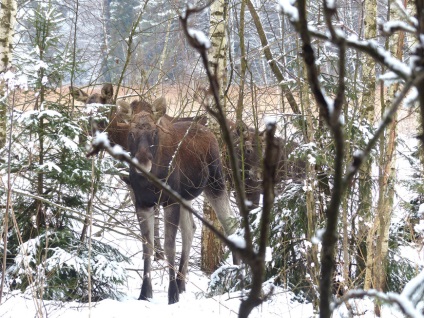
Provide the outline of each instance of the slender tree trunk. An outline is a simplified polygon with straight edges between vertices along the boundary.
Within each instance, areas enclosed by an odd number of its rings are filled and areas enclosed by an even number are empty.
[[[14,31],[14,27],[16,20],[17,3],[13,0],[6,0],[1,3],[2,6],[0,12],[0,74],[6,72],[10,67],[12,56],[12,47]],[[6,117],[7,113],[7,106],[5,102],[1,102],[0,105],[0,148],[4,147],[6,143],[6,125],[7,121]],[[2,101],[5,93],[5,83],[1,81],[0,86],[0,100]]]
[[[111,71],[109,67],[110,47],[111,29],[111,25],[110,18],[111,20],[110,9],[110,4],[111,0],[102,0],[103,8],[103,38],[102,53],[101,74],[104,82],[112,82]]]
[[[169,19],[166,32],[164,44],[161,54],[158,68],[159,68],[158,77],[156,83],[157,84],[161,82],[166,75],[166,74],[163,70],[163,68],[167,55],[168,44],[170,35],[170,30],[173,19],[169,18]]]
[[[371,127],[374,123],[375,112],[376,83],[376,79],[375,62],[373,58],[368,55],[364,56],[363,71],[363,79],[364,87],[362,99],[362,117]],[[368,159],[364,164],[360,177],[360,199],[359,212],[366,221],[370,221],[372,212],[372,160]],[[366,0],[364,3],[365,14],[364,19],[364,35],[365,39],[375,39],[377,32],[377,4],[376,0]],[[373,240],[375,228],[370,229],[362,229],[363,233],[367,233],[367,239],[366,256],[367,254],[364,288],[366,290],[372,287],[372,280],[373,272],[372,259],[374,256],[374,250],[375,246]],[[367,222],[361,222],[360,226],[366,226]]]
[[[315,166],[308,161],[306,161],[306,169],[305,173],[307,177],[305,181],[306,195],[306,213],[307,219],[306,238],[310,243],[316,234],[316,228],[317,220],[315,192],[316,191],[314,182],[315,178]],[[320,285],[319,284],[320,263],[318,259],[318,244],[313,244],[306,250],[307,268],[310,279],[309,281],[314,311],[318,312],[319,304],[319,296],[315,287]],[[299,85],[301,89],[300,102],[302,114],[313,114],[313,103],[310,98],[310,94],[308,82],[304,81],[299,81]],[[304,143],[314,143],[314,138],[313,121],[311,116],[307,116],[305,122],[305,130],[304,135],[306,139]],[[303,72],[303,78],[307,78],[306,68],[299,65],[299,73]],[[300,58],[299,61],[303,61]]]
[[[211,70],[217,75],[219,82],[219,96],[221,105],[225,108],[225,98],[224,94],[227,83],[226,68],[226,60],[228,44],[226,35],[227,15],[227,3],[223,0],[215,0],[210,7],[210,27],[209,34],[211,41],[211,48],[208,56]],[[223,256],[224,245],[221,241],[217,239],[213,233],[203,225],[202,228],[201,268],[206,272],[211,272],[218,268]],[[222,231],[222,228],[219,223],[215,214],[209,204],[205,200],[203,211],[204,217]],[[220,142],[220,129],[218,123],[212,118],[209,119],[210,127],[217,137]]]
[[[209,230],[204,226],[202,226],[201,254],[201,270],[208,274],[212,274],[220,266],[224,252],[224,245],[221,241],[213,232]],[[205,219],[209,220],[215,228],[220,229],[222,232],[222,227],[209,203],[206,201],[204,201],[203,211],[203,215]]]
[[[300,110],[297,102],[289,87],[285,84],[285,78],[272,54],[267,38],[258,14],[251,0],[245,0],[248,8],[251,15],[260,39],[264,54],[273,74],[280,85],[283,92],[292,110],[296,114],[300,114]]]
[[[4,74],[10,67],[12,56],[12,45],[13,41],[14,27],[16,20],[17,3],[13,0],[6,1],[2,1],[2,7],[0,11],[0,74]],[[8,218],[11,192],[10,171],[10,163],[8,169],[8,187],[5,212],[1,211],[1,222],[2,230],[0,233],[3,238],[3,247],[2,268],[0,288],[0,305],[2,302],[2,298],[4,286],[6,267],[7,255],[6,251],[8,250],[7,245]],[[2,81],[0,85],[0,149],[6,146],[7,118],[7,103],[3,101],[5,100],[6,86],[8,84]]]
[[[396,179],[395,167],[396,161],[397,118],[396,114],[391,124],[387,127],[387,131],[380,139],[379,186],[379,196],[376,220],[380,226],[376,232],[376,254],[374,259],[375,277],[375,288],[380,291],[384,291],[386,286],[386,272],[390,223],[393,210],[394,190],[394,186]],[[387,46],[393,56],[402,61],[404,40],[405,36],[403,31],[392,35]],[[382,99],[382,115],[387,107],[394,98],[399,90],[399,84],[397,83],[389,86],[387,90],[387,94],[385,94],[382,87],[381,97]],[[389,20],[397,20],[400,19],[389,3]],[[381,314],[381,308],[377,302],[375,309],[378,316]],[[407,1],[405,0],[403,5],[407,7]]]
[[[236,114],[236,124],[240,124],[242,120],[244,94],[246,78],[247,62],[246,56],[245,39],[244,33],[245,31],[245,12],[246,2],[245,0],[241,0],[241,5],[239,19],[239,34],[240,56],[241,54],[240,63],[240,77],[239,94],[237,103]]]

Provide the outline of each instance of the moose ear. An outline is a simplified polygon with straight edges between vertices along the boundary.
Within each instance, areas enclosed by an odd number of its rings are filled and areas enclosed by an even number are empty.
[[[72,95],[75,100],[80,101],[86,103],[89,97],[87,93],[86,93],[80,89],[72,86],[69,87],[71,97]]]
[[[160,117],[156,124],[158,128],[162,130],[164,132],[168,134],[171,134],[172,126],[172,122],[171,124],[170,120],[163,116],[161,117]]]
[[[157,99],[152,103],[152,110],[155,118],[159,118],[159,119],[166,114],[167,106],[165,97],[161,97]]]
[[[103,85],[101,92],[102,97],[106,98],[107,99],[111,100],[113,96],[113,87],[111,83],[107,83]]]
[[[131,107],[129,103],[123,100],[118,100],[116,104],[117,108],[117,115],[123,120],[128,123],[128,122],[132,121],[131,120],[133,112]]]

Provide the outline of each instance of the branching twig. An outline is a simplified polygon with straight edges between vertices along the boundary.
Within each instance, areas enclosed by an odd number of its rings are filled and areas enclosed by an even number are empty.
[[[220,102],[219,93],[219,84],[217,76],[212,73],[208,63],[207,50],[208,49],[207,44],[199,40],[190,30],[188,26],[188,19],[191,15],[199,12],[208,6],[198,8],[187,8],[186,12],[180,19],[184,32],[191,46],[197,50],[200,55],[207,74],[208,79],[211,86],[210,89],[214,99],[214,108],[210,107],[207,107],[208,112],[215,118],[220,125],[224,141],[227,146],[228,156],[230,163],[237,201],[240,213],[243,218],[243,225],[246,244],[246,251],[252,251],[250,230],[248,222],[248,217],[249,211],[246,204],[246,197],[239,172],[236,154],[233,146],[233,142],[224,112]],[[210,1],[207,5],[211,5]]]
[[[334,302],[333,310],[349,300],[350,299],[362,299],[366,297],[372,297],[381,301],[389,303],[393,303],[397,304],[401,311],[408,317],[413,318],[424,317],[420,311],[416,309],[407,297],[392,292],[386,293],[381,292],[372,289],[367,291],[361,290],[352,290],[342,297]]]
[[[168,186],[168,185],[151,173],[147,171],[137,162],[131,158],[129,154],[122,151],[122,148],[116,146],[112,148],[107,140],[107,135],[103,133],[98,133],[96,137],[102,136],[102,138],[96,138],[94,139],[91,151],[87,155],[87,157],[97,155],[102,150],[104,150],[117,160],[124,162],[134,167],[138,170],[155,186],[161,189],[172,199],[181,205],[185,209],[191,213],[196,217],[230,248],[231,251],[241,253],[245,251],[238,246],[208,222],[188,204],[184,200],[180,195]]]

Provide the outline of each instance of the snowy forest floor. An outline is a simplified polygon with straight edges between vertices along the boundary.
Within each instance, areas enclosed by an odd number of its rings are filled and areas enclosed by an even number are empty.
[[[119,300],[108,299],[98,302],[94,302],[90,305],[73,302],[43,301],[33,298],[30,292],[24,294],[18,291],[12,291],[4,295],[0,310],[0,317],[40,317],[37,307],[41,309],[43,317],[100,317],[104,318],[121,317],[192,317],[196,316],[201,318],[216,317],[237,317],[241,299],[243,292],[228,293],[210,298],[206,297],[208,283],[210,278],[199,270],[200,257],[200,237],[201,225],[198,221],[194,245],[190,261],[187,287],[187,291],[180,296],[180,302],[172,305],[168,305],[167,293],[168,285],[168,273],[165,262],[154,262],[153,281],[153,298],[149,301],[137,301],[140,292],[141,280],[141,271],[136,271],[143,268],[141,253],[142,247],[140,241],[133,238],[129,235],[105,232],[102,240],[117,247],[123,253],[131,258],[132,262],[128,267],[128,278],[127,285],[121,291],[124,296]],[[305,318],[314,316],[312,304],[297,301],[292,291],[277,287],[269,299],[253,311],[250,317],[254,318],[283,317]],[[372,300],[366,299],[352,301],[351,304],[356,316],[365,318],[376,317],[374,313],[374,304]],[[423,252],[409,249],[405,249],[402,257],[410,258],[419,266],[423,265]],[[399,178],[406,178],[412,174],[412,170],[406,161],[399,155],[397,170],[402,171]],[[403,317],[396,307],[387,305],[382,307],[382,317]],[[415,131],[407,131],[408,123],[404,123],[403,129],[405,144],[411,149],[411,144],[416,143],[413,135]],[[398,200],[408,200],[409,194],[403,189],[400,182],[397,188],[397,194]],[[334,315],[335,318],[349,317],[346,307],[342,306]],[[402,219],[402,215],[395,215],[393,222]],[[197,210],[201,210],[201,202],[198,202]],[[94,228],[92,233],[96,233],[99,229]],[[399,209],[399,205],[395,205],[395,209]],[[402,153],[403,149],[398,151]]]

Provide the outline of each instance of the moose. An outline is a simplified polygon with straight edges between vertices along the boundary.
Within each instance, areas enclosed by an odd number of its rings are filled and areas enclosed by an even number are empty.
[[[164,97],[159,97],[151,104],[141,98],[130,103],[123,100],[117,101],[116,106],[112,110],[111,119],[108,125],[103,122],[97,122],[97,128],[106,131],[112,145],[117,144],[121,146],[124,150],[129,151],[127,142],[130,125],[129,124],[133,115],[143,111],[149,112],[158,118],[163,116],[172,122],[177,121],[195,121],[206,126],[207,122],[207,118],[204,114],[193,117],[181,117],[175,118],[166,114],[167,106],[166,101]],[[113,104],[113,86],[109,82],[103,85],[100,93],[96,93],[89,95],[78,87],[70,87],[71,95],[78,101],[88,104]],[[164,259],[164,255],[159,232],[159,208],[157,208],[155,222],[155,259]],[[126,176],[120,176],[127,186],[133,203],[136,201],[129,183],[129,178]]]
[[[186,201],[190,202],[203,192],[214,210],[227,235],[234,233],[237,225],[236,217],[230,207],[223,172],[218,143],[213,133],[205,127],[194,122],[178,122],[172,123],[162,116],[156,123],[151,113],[143,112],[135,114],[132,121],[128,140],[131,156],[137,159],[140,164],[154,175],[163,180]],[[191,214],[150,183],[144,175],[131,166],[130,171],[130,184],[134,191],[136,202],[136,210],[144,240],[143,242],[144,260],[144,276],[140,299],[152,298],[152,289],[150,276],[151,260],[149,256],[153,255],[153,224],[154,206],[159,203],[164,207],[165,215],[165,252],[169,265],[169,280],[168,299],[169,305],[179,301],[179,293],[185,291],[185,282],[184,277],[187,271],[189,253],[193,238],[195,227]],[[174,268],[175,256],[175,240],[178,224],[181,230],[182,238],[182,252],[177,276]]]
[[[264,142],[263,137],[264,131],[257,131],[253,128],[246,125],[245,123],[237,124],[227,119],[228,125],[233,138],[235,150],[237,156],[238,166],[243,177],[246,195],[246,198],[251,204],[248,209],[253,209],[259,206],[260,196],[262,192],[262,162],[264,146]],[[299,145],[297,142],[279,137],[276,137],[280,149],[278,159],[278,164],[277,173],[275,177],[276,183],[280,183],[283,181],[291,180],[294,182],[299,182],[305,178],[305,161],[298,159],[290,159],[290,156]],[[231,184],[231,174],[226,174]]]
[[[146,109],[133,114],[130,122],[127,127],[127,145],[132,157],[136,159],[144,169],[165,182],[171,189],[179,194],[188,204],[203,192],[206,198],[210,203],[223,227],[225,234],[230,235],[234,233],[237,227],[237,218],[231,209],[226,188],[218,143],[213,133],[204,126],[192,120],[170,122],[169,117],[163,116],[156,120],[153,112]],[[185,292],[185,277],[187,273],[189,255],[195,230],[195,225],[192,215],[180,204],[172,199],[151,183],[147,177],[132,166],[129,175],[129,186],[133,193],[137,216],[139,223],[143,241],[144,269],[143,281],[139,299],[146,300],[152,297],[151,268],[151,259],[154,249],[154,210],[157,205],[163,206],[165,222],[165,239],[164,248],[169,266],[169,277],[168,304],[179,302],[179,293]],[[181,230],[182,242],[182,252],[178,272],[175,269],[175,242],[178,226]],[[238,263],[236,255],[233,260]],[[116,122],[116,126],[123,123]]]

